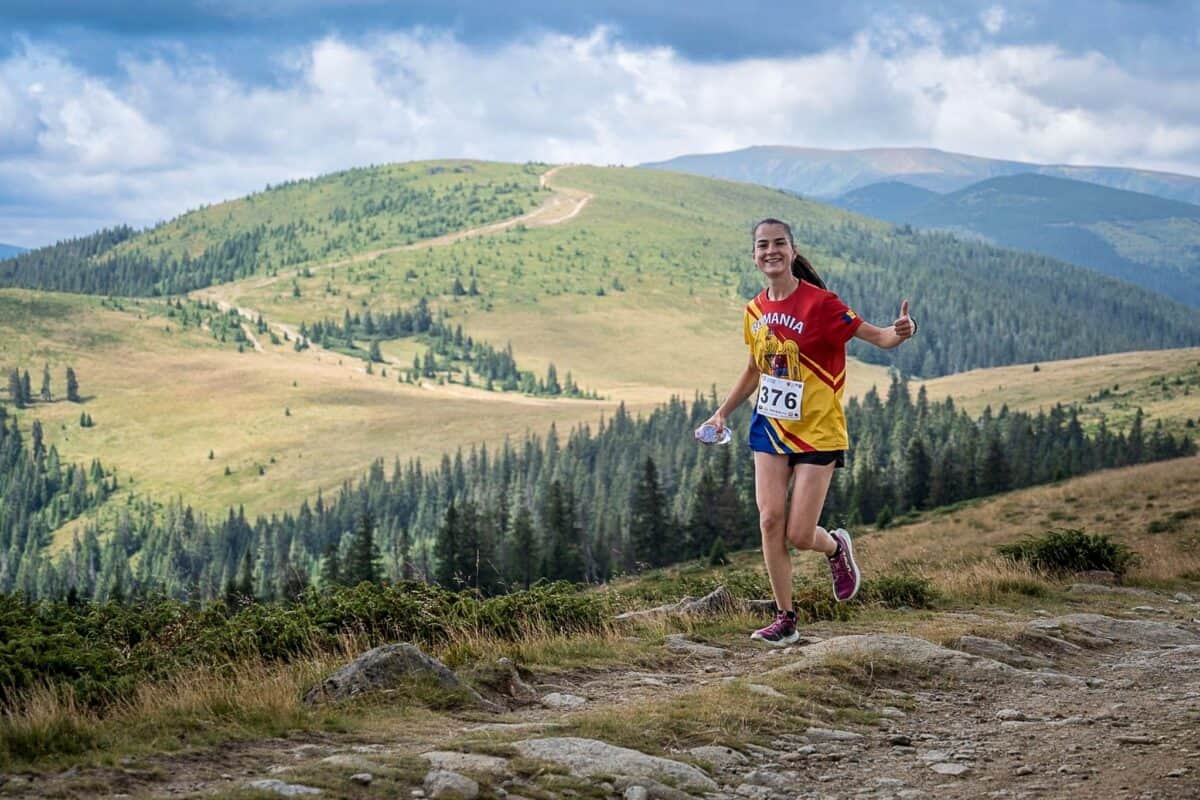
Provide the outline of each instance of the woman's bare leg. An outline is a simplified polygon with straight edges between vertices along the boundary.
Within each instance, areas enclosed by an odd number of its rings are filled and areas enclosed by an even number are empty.
[[[799,464],[793,468],[794,480],[786,530],[788,540],[797,550],[815,550],[831,556],[838,546],[826,529],[817,525],[835,468],[833,464],[825,465]]]
[[[791,581],[792,571],[785,533],[787,525],[787,500],[788,484],[792,476],[787,456],[754,452],[756,500],[758,507],[763,556],[777,607],[784,612],[793,610]]]

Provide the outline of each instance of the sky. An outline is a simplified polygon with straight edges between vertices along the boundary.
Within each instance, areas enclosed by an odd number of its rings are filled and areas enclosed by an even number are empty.
[[[142,227],[276,183],[369,164],[435,158],[628,164],[770,144],[840,148],[921,146],[991,157],[1039,162],[1128,166],[1200,176],[1200,2],[1057,0],[1053,2],[743,2],[733,11],[725,0],[576,2],[571,0],[255,0],[4,0],[0,5],[0,242],[34,247],[121,223]]]

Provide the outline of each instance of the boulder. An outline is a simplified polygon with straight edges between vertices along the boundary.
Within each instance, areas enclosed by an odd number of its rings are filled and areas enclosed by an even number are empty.
[[[245,785],[250,788],[289,798],[293,797],[314,796],[323,794],[320,789],[299,784],[289,784],[275,779],[254,780]]]
[[[1042,657],[1028,654],[1006,643],[988,638],[966,635],[959,638],[954,644],[955,649],[978,656],[1002,662],[1014,667],[1025,669],[1038,669],[1051,666],[1052,662]]]
[[[1138,644],[1153,646],[1175,646],[1200,644],[1200,634],[1174,623],[1134,619],[1120,619],[1097,614],[1072,614],[1059,617],[1033,620],[1026,627],[1030,633],[1054,636],[1090,647],[1098,647],[1114,643]]]
[[[368,651],[315,686],[304,696],[304,703],[309,706],[324,702],[339,702],[368,692],[392,689],[416,681],[428,682],[462,695],[464,699],[480,705],[491,706],[480,695],[459,679],[457,675],[439,661],[427,655],[409,642],[381,646]]]
[[[450,771],[440,770],[433,770],[426,774],[423,783],[425,794],[434,800],[474,800],[479,794],[479,786],[477,782],[464,776]]]
[[[738,608],[738,603],[726,587],[722,585],[703,597],[697,598],[686,596],[676,603],[662,605],[654,608],[631,611],[620,614],[614,619],[622,621],[654,618],[669,615],[704,616],[730,612]]]
[[[690,792],[709,792],[718,790],[717,784],[702,771],[691,765],[669,759],[652,756],[627,748],[615,746],[601,741],[572,737],[559,737],[526,740],[515,743],[517,753],[526,758],[550,762],[561,766],[577,777],[616,776],[646,780],[677,786]]]
[[[942,647],[926,640],[911,636],[884,634],[839,636],[819,642],[806,648],[786,665],[770,670],[769,674],[800,674],[831,659],[877,660],[896,662],[911,665],[917,674],[926,673],[949,674],[961,679],[1008,682],[1013,681],[1060,685],[1082,685],[1081,679],[1055,672],[1018,669],[996,660]]]
[[[454,751],[432,751],[421,754],[421,758],[430,763],[431,769],[451,772],[462,772],[490,776],[502,776],[508,774],[508,761],[504,758],[482,754],[466,753]]]

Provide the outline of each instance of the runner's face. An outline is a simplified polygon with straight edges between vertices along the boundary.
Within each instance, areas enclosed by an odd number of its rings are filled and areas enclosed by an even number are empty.
[[[773,223],[760,225],[755,232],[753,250],[753,255],[757,268],[768,278],[774,278],[789,274],[795,255],[795,251],[789,240],[786,229],[781,225]]]

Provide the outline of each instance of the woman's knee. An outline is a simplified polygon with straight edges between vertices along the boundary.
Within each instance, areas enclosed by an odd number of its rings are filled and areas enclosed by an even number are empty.
[[[816,531],[815,526],[802,531],[788,529],[787,535],[789,541],[797,550],[810,550],[815,549],[816,541]]]
[[[767,508],[767,509],[760,508],[759,513],[759,518],[760,530],[764,538],[773,537],[782,537],[784,533],[786,520],[786,514],[784,509]]]

